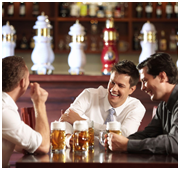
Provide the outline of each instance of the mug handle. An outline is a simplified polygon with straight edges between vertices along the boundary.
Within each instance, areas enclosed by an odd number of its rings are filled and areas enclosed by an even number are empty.
[[[99,141],[101,145],[105,147],[104,139],[105,139],[104,135],[108,133],[105,131],[100,131],[99,134]]]

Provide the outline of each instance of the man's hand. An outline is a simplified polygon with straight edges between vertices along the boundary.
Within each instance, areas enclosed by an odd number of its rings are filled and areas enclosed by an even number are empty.
[[[81,118],[79,114],[70,109],[67,109],[69,110],[65,110],[67,111],[63,114],[62,115],[59,120],[59,121],[64,122],[70,122],[68,123],[73,124],[75,121],[80,120],[87,120],[82,118],[82,116]]]
[[[66,145],[68,148],[72,148],[73,146],[73,134],[67,134],[66,137]]]
[[[38,83],[31,83],[30,86],[30,93],[31,99],[36,107],[39,103],[43,103],[43,105],[46,101],[48,96],[48,92],[46,90],[42,89]]]
[[[115,151],[125,152],[127,151],[127,147],[128,141],[129,139],[121,135],[120,135],[110,132],[110,134],[109,132],[107,136],[107,134],[105,135],[106,139],[105,140],[105,144],[107,144],[108,142],[109,148],[110,150]]]

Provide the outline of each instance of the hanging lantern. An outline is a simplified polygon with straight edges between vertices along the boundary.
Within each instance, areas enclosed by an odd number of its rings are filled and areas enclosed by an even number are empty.
[[[13,26],[9,24],[9,21],[7,21],[6,25],[2,26],[2,58],[9,56],[13,56],[14,54],[14,50],[16,45],[15,40],[16,42],[16,37],[15,32],[16,32]]]
[[[103,31],[103,35],[104,35],[103,39],[104,45],[101,56],[101,61],[103,65],[102,72],[103,75],[110,75],[111,69],[114,63],[118,62],[119,59],[118,54],[117,47],[116,49],[117,43],[116,45],[117,39],[117,32],[115,28],[114,27],[114,23],[113,18],[106,20],[106,27]]]
[[[74,25],[70,27],[70,30],[68,34],[72,36],[72,42],[68,44],[71,48],[71,50],[68,57],[68,63],[70,67],[69,72],[72,75],[77,75],[84,74],[84,67],[86,63],[86,57],[84,52],[84,48],[85,44],[83,43],[84,41],[84,37],[85,33],[84,28],[79,22],[78,19]]]
[[[141,33],[139,37],[140,41],[141,39],[140,44],[142,48],[142,51],[139,58],[139,63],[143,61],[149,57],[150,55],[154,54],[157,48],[156,35],[156,30],[154,25],[148,21],[143,25],[141,32],[140,30],[140,34]]]
[[[52,74],[54,69],[55,68],[51,65],[54,60],[54,54],[51,48],[51,43],[52,38],[50,35],[50,30],[52,27],[49,22],[48,18],[44,14],[44,12],[43,11],[41,15],[37,17],[37,20],[34,26],[33,27],[36,31],[36,36],[33,37],[33,38],[35,42],[35,46],[32,52],[31,57],[32,60],[34,64],[31,68],[31,69],[33,72],[33,74],[44,74],[42,75],[48,74]]]

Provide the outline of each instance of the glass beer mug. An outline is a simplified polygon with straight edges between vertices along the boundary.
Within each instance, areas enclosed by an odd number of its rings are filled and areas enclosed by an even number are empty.
[[[104,140],[104,138],[105,140],[104,135],[110,133],[111,132],[115,133],[119,135],[121,135],[121,129],[120,131],[121,127],[121,123],[119,122],[114,121],[112,122],[107,122],[106,129],[106,131],[100,131],[99,134],[99,141],[101,144],[101,145],[105,146]],[[109,147],[107,143],[106,147],[108,151],[109,149]]]
[[[94,147],[94,122],[91,120],[87,120],[88,124],[88,128],[89,140],[88,139],[89,145],[89,149],[93,149]]]
[[[88,151],[89,147],[89,143],[88,142],[89,138],[88,135],[88,125],[87,121],[75,121],[73,125],[74,135],[73,133],[74,137],[74,152],[79,153]]]
[[[64,122],[54,121],[56,122],[52,122],[51,125],[51,150],[54,151],[65,151],[66,146],[65,139],[65,122]]]

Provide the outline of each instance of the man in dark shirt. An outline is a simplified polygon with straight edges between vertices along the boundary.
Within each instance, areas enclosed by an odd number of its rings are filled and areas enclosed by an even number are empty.
[[[109,144],[109,149],[113,151],[128,152],[144,153],[161,154],[178,154],[178,72],[176,67],[171,58],[168,54],[164,53],[155,53],[138,65],[137,67],[140,71],[141,76],[140,77],[142,85],[141,90],[145,91],[150,97],[152,101],[161,101],[158,107],[155,115],[150,123],[143,131],[134,133],[128,137],[121,136],[113,133],[109,133],[105,142]]]

